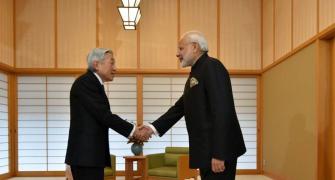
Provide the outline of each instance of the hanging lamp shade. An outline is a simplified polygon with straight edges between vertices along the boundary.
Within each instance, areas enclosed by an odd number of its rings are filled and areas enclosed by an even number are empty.
[[[139,4],[141,0],[122,0],[123,6],[126,7],[138,7]]]
[[[135,30],[137,25],[139,21],[141,16],[141,12],[139,7],[138,6],[140,2],[140,0],[122,0],[123,6],[119,6],[118,9],[119,12],[123,22],[123,26],[125,30]]]
[[[139,8],[135,7],[120,7],[118,8],[122,19],[124,28],[127,29],[136,29],[136,26],[139,21],[141,16],[141,12]]]

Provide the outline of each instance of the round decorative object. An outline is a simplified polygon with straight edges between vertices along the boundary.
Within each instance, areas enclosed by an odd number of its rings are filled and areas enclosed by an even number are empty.
[[[143,145],[137,143],[133,143],[131,147],[131,150],[133,154],[137,156],[138,155],[140,155],[143,151]]]

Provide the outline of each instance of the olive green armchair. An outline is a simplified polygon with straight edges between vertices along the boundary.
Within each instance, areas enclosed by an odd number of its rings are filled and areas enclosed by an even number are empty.
[[[104,170],[104,179],[107,180],[115,180],[116,178],[116,156],[111,154],[110,157],[111,155],[111,167],[105,167]]]
[[[163,180],[167,179],[182,180],[192,178],[196,180],[199,173],[198,170],[189,168],[189,151],[188,147],[165,147],[165,153],[154,154],[146,155],[148,164],[147,166],[148,180]]]
[[[111,155],[111,167],[108,167],[104,168],[104,179],[107,180],[115,180],[116,178],[116,156],[111,154],[110,157]],[[66,180],[73,180],[73,179],[70,166],[68,165],[66,165],[65,176],[66,176]]]

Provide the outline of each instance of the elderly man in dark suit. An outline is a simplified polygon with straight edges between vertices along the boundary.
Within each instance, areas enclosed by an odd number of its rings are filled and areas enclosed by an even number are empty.
[[[147,137],[154,133],[160,136],[164,135],[178,120],[185,116],[186,125],[189,136],[190,164],[190,168],[200,168],[201,180],[220,180],[235,179],[237,158],[246,152],[245,146],[240,126],[236,115],[230,79],[228,72],[221,62],[214,58],[207,56],[208,48],[206,39],[200,32],[192,31],[184,34],[178,44],[177,56],[179,59],[182,67],[191,66],[191,71],[185,86],[183,95],[179,99],[165,114],[148,126],[143,126],[141,129],[142,136]]]
[[[88,64],[88,68],[87,72],[76,79],[72,86],[70,94],[70,126],[68,144],[65,163],[71,166],[71,170],[74,180],[104,180],[104,166],[111,166],[110,161],[108,130],[109,127],[125,137],[130,137],[138,131],[132,124],[124,120],[117,115],[111,112],[109,102],[104,90],[103,83],[108,81],[112,81],[116,72],[115,61],[111,50],[100,48],[94,48],[89,54],[87,58]]]

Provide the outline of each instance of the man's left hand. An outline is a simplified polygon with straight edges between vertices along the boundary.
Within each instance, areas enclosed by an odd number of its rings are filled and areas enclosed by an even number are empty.
[[[149,137],[150,139],[152,134],[153,134],[153,130],[149,127],[145,125],[141,125],[137,127],[136,128],[136,129],[134,133],[133,137],[138,140],[144,142],[144,141],[148,141]]]
[[[217,159],[213,158],[212,157],[211,165],[212,171],[215,173],[219,173],[224,171],[225,169],[225,162],[222,160]]]

